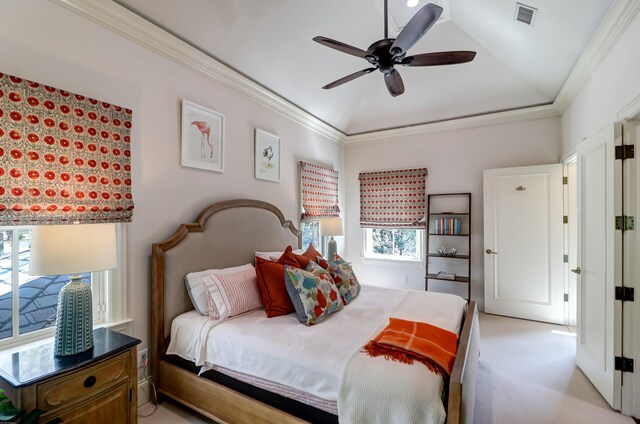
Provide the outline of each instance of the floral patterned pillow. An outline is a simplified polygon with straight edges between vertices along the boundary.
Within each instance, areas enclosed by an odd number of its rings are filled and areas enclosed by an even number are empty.
[[[360,293],[361,287],[350,264],[345,261],[337,254],[334,261],[326,261],[326,269],[330,274],[341,295],[344,304],[346,305],[352,301]]]
[[[285,280],[287,291],[291,299],[300,322],[306,325],[311,325],[319,323],[332,313],[342,310],[344,306],[340,295],[329,273],[311,260],[305,271],[301,269],[285,265]]]

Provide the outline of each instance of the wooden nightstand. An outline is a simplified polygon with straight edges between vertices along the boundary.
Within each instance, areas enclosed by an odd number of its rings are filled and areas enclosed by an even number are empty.
[[[137,424],[137,359],[136,346],[140,340],[105,329],[96,329],[94,333],[94,347],[88,351],[77,355],[66,357],[54,357],[53,352],[53,342],[9,355],[0,355],[0,386],[12,401],[16,407],[28,411],[38,408],[44,412],[38,421],[42,423],[74,423]]]

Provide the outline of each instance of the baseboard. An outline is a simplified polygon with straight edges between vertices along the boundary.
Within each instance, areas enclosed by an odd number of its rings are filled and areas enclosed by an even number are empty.
[[[485,310],[485,303],[484,299],[477,299],[475,300],[478,308],[479,313],[480,312],[484,312]]]
[[[138,407],[147,403],[151,400],[151,389],[152,391],[151,385],[149,379],[145,378],[145,379],[138,381],[137,395],[138,399],[137,401]]]

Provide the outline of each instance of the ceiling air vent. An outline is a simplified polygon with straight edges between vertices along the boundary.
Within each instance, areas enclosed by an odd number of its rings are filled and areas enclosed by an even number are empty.
[[[537,13],[537,9],[530,6],[525,5],[521,3],[516,3],[515,20],[524,23],[528,25],[533,25]]]

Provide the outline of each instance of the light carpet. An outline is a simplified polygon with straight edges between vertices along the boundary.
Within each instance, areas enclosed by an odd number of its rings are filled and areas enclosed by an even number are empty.
[[[575,364],[576,337],[568,327],[484,314],[480,314],[481,351],[474,420],[476,424],[534,423],[538,424],[603,423],[617,423],[634,424],[633,420],[613,411],[591,383]]]

